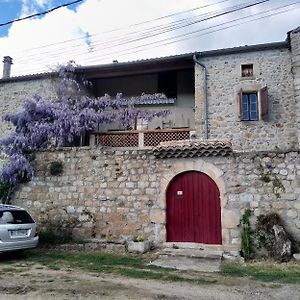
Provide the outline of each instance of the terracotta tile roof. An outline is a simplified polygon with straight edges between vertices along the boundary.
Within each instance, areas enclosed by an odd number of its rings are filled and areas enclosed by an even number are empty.
[[[157,146],[153,148],[153,154],[158,158],[175,158],[184,157],[221,156],[227,156],[232,154],[231,144],[229,141],[209,140],[200,140],[196,141],[188,140],[183,140],[179,141],[162,142]]]

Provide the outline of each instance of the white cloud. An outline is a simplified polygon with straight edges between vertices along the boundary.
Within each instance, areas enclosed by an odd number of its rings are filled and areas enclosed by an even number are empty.
[[[47,0],[33,0],[32,2],[36,3],[38,6],[43,7],[47,4],[50,5],[51,3],[51,1]]]
[[[279,0],[275,0],[270,4],[266,4],[243,11],[190,26],[178,31],[168,32],[152,38],[129,43],[129,34],[137,39],[140,35],[142,30],[149,30],[148,34],[155,33],[171,22],[179,22],[183,19],[223,8],[245,2],[244,0],[236,1],[231,0],[220,4],[158,21],[137,26],[131,25],[173,13],[217,2],[217,0],[202,1],[194,0],[150,0],[86,0],[79,5],[75,11],[66,7],[57,10],[40,18],[32,19],[14,23],[9,30],[8,36],[0,38],[0,56],[9,55],[14,58],[13,75],[45,71],[48,67],[73,59],[81,64],[96,64],[110,62],[114,59],[121,61],[160,56],[242,45],[284,40],[287,31],[299,26],[299,10],[234,27],[211,34],[200,36],[195,36],[182,42],[163,46],[161,41],[156,48],[150,45],[141,47],[146,44],[164,39],[167,43],[180,33],[187,37],[187,33],[194,30],[202,30],[198,35],[207,32],[205,28],[249,14],[268,10],[273,7],[291,3],[293,0],[286,0],[284,4]],[[41,0],[22,0],[24,4],[22,14],[26,10],[31,12],[48,6],[51,1]],[[107,32],[118,28],[125,28],[119,31]],[[139,50],[149,48],[145,51]],[[159,26],[149,29],[152,26]]]
[[[22,4],[20,14],[21,17],[26,17],[26,16],[40,12],[41,12],[41,9],[46,9],[52,6],[52,1],[50,0],[21,0]]]

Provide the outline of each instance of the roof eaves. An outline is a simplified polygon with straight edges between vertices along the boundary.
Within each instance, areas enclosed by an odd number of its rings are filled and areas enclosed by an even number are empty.
[[[56,72],[46,72],[42,73],[30,74],[27,75],[15,76],[7,78],[4,78],[0,79],[0,83],[12,82],[23,81],[27,81],[39,79],[54,77],[55,77],[59,74]]]
[[[202,57],[216,56],[221,55],[226,55],[240,53],[251,52],[269,50],[287,48],[288,50],[288,42],[286,41],[280,41],[282,42],[266,43],[262,44],[248,45],[236,47],[219,49],[200,52],[196,53]]]
[[[76,71],[81,72],[89,71],[93,71],[99,69],[108,69],[113,68],[130,66],[137,65],[142,65],[155,63],[164,62],[170,62],[178,60],[191,60],[192,63],[192,57],[194,53],[193,51],[192,53],[188,53],[177,55],[153,58],[137,60],[133,61],[121,62],[116,62],[105,64],[94,65],[86,66],[80,66],[76,68]]]
[[[213,56],[226,55],[249,52],[261,51],[265,50],[280,49],[284,48],[289,49],[289,44],[287,40],[285,41],[252,45],[247,45],[238,47],[218,49],[214,50],[210,50],[201,52],[194,52],[176,55],[146,59],[124,62],[116,62],[107,64],[84,66],[76,67],[76,71],[80,73],[89,72],[106,69],[114,69],[120,67],[125,67],[129,66],[131,67],[163,62],[183,61],[187,61],[192,60],[193,55],[196,54],[202,57],[209,57]],[[42,73],[32,74],[0,79],[0,83],[1,83],[32,80],[45,78],[53,76],[57,76],[57,72],[46,72]]]
[[[133,66],[164,62],[170,62],[178,60],[190,60],[194,54],[200,55],[202,57],[206,57],[213,56],[234,54],[239,53],[260,51],[267,50],[286,48],[288,49],[288,41],[282,41],[280,42],[268,43],[252,45],[248,45],[236,47],[211,50],[200,52],[193,52],[177,55],[138,60],[134,61],[122,62],[115,62],[107,64],[95,65],[85,66],[81,66],[76,69],[79,73],[84,72],[94,71],[98,69],[112,69],[120,67]]]

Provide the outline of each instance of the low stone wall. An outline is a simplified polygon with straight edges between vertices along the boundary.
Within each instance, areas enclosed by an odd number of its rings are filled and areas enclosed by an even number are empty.
[[[37,171],[36,176],[31,182],[21,185],[14,194],[13,203],[29,209],[39,222],[59,222],[63,218],[73,230],[74,235],[87,238],[94,237],[111,241],[122,242],[140,235],[156,244],[166,241],[166,190],[173,177],[182,172],[192,170],[204,172],[214,180],[219,188],[222,217],[222,236],[224,249],[238,249],[240,244],[240,232],[238,225],[245,208],[251,208],[255,216],[268,212],[275,211],[281,215],[289,231],[300,241],[300,164],[299,153],[293,152],[283,154],[269,153],[237,153],[227,157],[156,159],[150,150],[131,150],[117,151],[101,148],[69,148],[60,150],[43,152],[38,154],[35,162]],[[64,171],[61,176],[50,176],[48,166],[51,161],[63,161]]]

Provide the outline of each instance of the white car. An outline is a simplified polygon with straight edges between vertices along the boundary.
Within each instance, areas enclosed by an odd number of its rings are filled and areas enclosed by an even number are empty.
[[[35,222],[28,212],[24,209],[15,206],[9,205],[0,204],[0,252],[16,251],[33,248],[37,246],[39,238],[37,232],[37,226]]]

